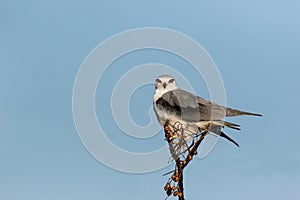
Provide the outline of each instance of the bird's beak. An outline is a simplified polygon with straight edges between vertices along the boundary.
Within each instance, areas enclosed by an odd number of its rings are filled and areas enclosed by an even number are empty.
[[[165,83],[163,83],[163,87],[166,88],[167,84]]]

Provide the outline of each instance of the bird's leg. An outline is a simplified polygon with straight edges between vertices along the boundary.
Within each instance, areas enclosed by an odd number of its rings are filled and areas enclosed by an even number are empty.
[[[207,132],[210,132],[210,128],[213,126],[213,123],[211,122],[207,124],[205,128],[206,133]]]

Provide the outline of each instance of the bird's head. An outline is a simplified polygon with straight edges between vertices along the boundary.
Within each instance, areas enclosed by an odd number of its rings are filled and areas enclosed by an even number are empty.
[[[161,92],[165,92],[170,91],[176,89],[177,89],[177,87],[176,82],[174,78],[168,75],[162,75],[157,78],[155,82],[155,86],[156,90],[160,90]]]

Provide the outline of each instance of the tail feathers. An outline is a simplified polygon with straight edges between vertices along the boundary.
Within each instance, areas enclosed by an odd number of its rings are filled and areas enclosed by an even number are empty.
[[[242,115],[251,116],[262,116],[261,114],[246,112],[234,109],[228,108],[226,108],[226,115],[227,117],[238,116]]]
[[[238,147],[239,147],[238,143],[233,140],[233,139],[228,136],[220,129],[223,129],[221,128],[225,126],[235,129],[240,130],[240,126],[237,124],[232,123],[224,121],[214,121],[214,125],[210,127],[210,131],[215,134],[228,140],[233,143]]]
[[[224,121],[224,126],[226,126],[233,129],[240,130],[241,130],[240,127],[240,125],[228,122]]]
[[[239,144],[233,140],[233,139],[228,136],[223,132],[221,132],[220,136],[228,140],[233,143],[238,147],[239,147]]]
[[[224,127],[225,126],[233,129],[240,130],[240,125],[229,122],[218,120],[220,121],[213,121],[214,124],[217,125]]]

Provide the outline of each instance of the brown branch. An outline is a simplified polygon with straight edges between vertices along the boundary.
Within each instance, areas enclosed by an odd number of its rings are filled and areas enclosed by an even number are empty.
[[[183,173],[184,167],[182,163],[180,163],[182,162],[177,160],[176,163],[176,165],[178,169],[178,185],[179,191],[181,195],[178,195],[178,199],[180,200],[184,200],[184,193],[183,178]]]
[[[173,193],[174,196],[178,196],[178,200],[184,200],[184,195],[183,176],[183,171],[184,169],[193,158],[193,156],[197,154],[197,150],[202,141],[209,131],[206,129],[201,135],[199,139],[190,147],[188,155],[184,160],[180,160],[180,155],[177,155],[173,145],[172,144],[172,140],[176,137],[176,133],[172,132],[169,126],[169,121],[164,124],[165,137],[168,142],[170,151],[171,154],[176,163],[176,167],[174,172],[172,176],[172,180],[175,182],[178,182],[178,186],[176,188],[175,186],[171,187],[169,181],[165,187],[168,196],[169,196]]]

